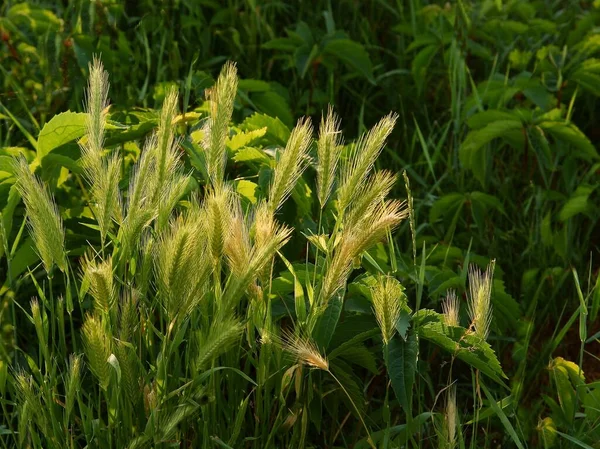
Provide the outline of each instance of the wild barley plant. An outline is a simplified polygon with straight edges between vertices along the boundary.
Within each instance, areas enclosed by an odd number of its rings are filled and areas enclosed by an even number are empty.
[[[324,252],[314,252],[315,277],[309,277],[306,320],[295,319],[282,330],[271,314],[273,270],[285,245],[296,232],[280,222],[279,211],[310,164],[313,147],[312,126],[307,118],[299,121],[274,161],[269,190],[254,205],[244,206],[226,174],[227,144],[237,85],[236,66],[227,63],[209,95],[209,116],[204,127],[203,149],[208,173],[204,190],[189,195],[182,203],[191,175],[184,172],[176,136],[178,95],[172,90],[166,96],[156,132],[147,138],[130,177],[128,192],[120,192],[122,161],[114,150],[104,147],[109,78],[97,59],[91,65],[87,104],[87,133],[81,143],[83,167],[102,245],[99,252],[92,247],[79,261],[78,312],[83,322],[71,321],[71,334],[56,330],[62,300],[47,313],[38,300],[32,302],[32,316],[44,369],[31,368],[35,375],[20,373],[13,378],[19,398],[19,445],[34,447],[152,447],[183,440],[195,441],[198,447],[209,447],[209,436],[230,434],[229,443],[234,448],[241,431],[254,435],[255,447],[271,447],[279,438],[291,445],[303,444],[309,420],[307,407],[288,439],[275,432],[287,420],[285,398],[295,395],[298,402],[308,404],[312,374],[301,366],[323,372],[350,405],[369,437],[370,430],[361,413],[363,404],[347,387],[339,363],[330,365],[325,354],[339,315],[332,313],[343,299],[346,282],[363,253],[382,241],[407,215],[403,202],[387,199],[396,178],[386,171],[373,173],[374,164],[397,117],[388,115],[354,145],[344,160],[340,123],[331,109],[322,122],[316,149],[317,196],[323,220]],[[62,220],[51,196],[22,160],[15,165],[35,245],[48,273],[56,264],[68,280],[68,264],[78,262],[66,258]],[[374,307],[386,343],[394,336],[398,312],[406,300],[399,282],[384,276],[374,294]],[[281,384],[289,361],[281,352],[292,354],[296,394]],[[245,413],[250,397],[255,411]],[[225,409],[234,414],[223,419]],[[229,431],[233,419],[236,432]]]

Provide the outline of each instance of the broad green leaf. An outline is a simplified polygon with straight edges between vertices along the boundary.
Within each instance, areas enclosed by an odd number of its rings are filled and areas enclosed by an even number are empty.
[[[510,121],[519,120],[519,117],[514,114],[514,112],[503,111],[501,110],[491,109],[476,113],[469,117],[467,121],[468,126],[472,129],[479,129],[484,127],[492,123],[499,121]]]
[[[69,111],[55,115],[50,121],[46,123],[40,132],[37,143],[38,147],[38,157],[41,159],[49,153],[60,146],[79,138],[85,134],[87,114],[83,113],[77,113]]]
[[[508,132],[522,130],[523,126],[520,120],[498,120],[487,125],[480,129],[474,130],[468,133],[459,150],[459,154],[460,160],[464,167],[473,171],[478,180],[483,183],[486,171],[481,165],[481,152],[484,146],[489,143],[494,139],[501,138]]]
[[[249,201],[253,204],[256,204],[257,200],[256,191],[258,186],[253,182],[243,179],[236,182],[235,187],[237,193],[241,196]]]
[[[271,117],[265,114],[255,113],[244,120],[240,127],[246,131],[252,131],[267,127],[267,136],[273,138],[278,145],[284,146],[289,138],[290,134],[290,130],[279,119]]]
[[[348,362],[362,367],[374,374],[378,374],[377,364],[375,358],[369,349],[365,345],[358,343],[354,345],[346,347],[343,351],[338,353],[338,356]]]
[[[277,38],[266,42],[262,46],[262,48],[269,49],[287,51],[291,52],[295,50],[299,46],[303,44],[302,39],[288,38]]]
[[[245,147],[236,152],[232,159],[236,162],[264,162],[268,164],[270,159],[264,152],[259,149],[251,147]]]
[[[291,274],[294,280],[294,299],[296,316],[299,322],[303,324],[307,317],[307,310],[306,303],[303,286],[296,275],[293,265],[285,258],[281,252],[278,252],[279,256],[285,264],[288,270]]]
[[[405,341],[397,335],[392,338],[387,347],[387,354],[384,346],[384,355],[386,355],[386,364],[391,383],[396,396],[399,402],[407,414],[410,415],[412,410],[412,392],[417,365],[418,343],[415,332],[411,331]]]
[[[265,92],[270,90],[270,86],[268,82],[260,80],[252,79],[242,79],[238,81],[238,89],[243,90],[250,92]]]
[[[354,374],[354,370],[346,363],[338,359],[330,363],[330,368],[331,372],[343,386],[344,389],[339,398],[345,402],[347,407],[355,414],[364,415],[365,403],[363,392],[362,383],[360,379]]]
[[[423,49],[419,51],[415,57],[412,62],[411,69],[412,74],[421,90],[424,82],[426,78],[426,73],[428,68],[434,57],[437,53],[440,48],[436,45],[426,45]]]
[[[429,221],[434,224],[439,218],[443,216],[454,215],[458,209],[462,207],[466,199],[462,193],[450,193],[440,198],[435,201],[430,210]]]
[[[343,343],[330,352],[328,356],[330,360],[334,359],[345,352],[347,348],[351,347],[355,345],[360,344],[369,339],[374,337],[379,334],[379,328],[375,328],[370,330],[359,333],[353,337]]]
[[[594,146],[585,134],[577,127],[573,123],[568,123],[552,121],[544,121],[539,124],[540,129],[541,128],[556,139],[569,144],[579,150],[577,155],[583,159],[588,160],[598,159],[598,154]]]
[[[559,220],[564,222],[575,215],[593,211],[590,205],[588,200],[590,195],[594,190],[594,187],[583,185],[578,187],[574,193],[563,206],[560,211],[558,216]]]
[[[229,138],[227,144],[229,148],[233,151],[235,151],[243,147],[245,147],[254,141],[264,136],[268,128],[264,127],[247,132],[240,132]]]
[[[343,306],[343,296],[337,293],[333,298],[331,298],[325,309],[317,319],[315,326],[312,332],[312,336],[314,340],[320,348],[327,349],[330,343],[340,317]]]
[[[431,310],[423,309],[416,312],[413,316],[413,326],[416,330],[419,336],[432,342],[446,350],[459,359],[469,364],[500,384],[503,384],[502,378],[506,378],[496,355],[488,343],[475,335],[467,332],[466,328],[455,326],[449,326],[445,324],[443,316]]]
[[[349,39],[336,39],[328,41],[323,50],[323,53],[337,58],[369,80],[370,84],[376,84],[373,75],[373,67],[368,53],[365,49],[363,45]]]
[[[289,105],[284,97],[273,91],[269,91],[265,92],[254,93],[251,97],[253,104],[262,112],[267,113],[271,116],[280,119],[287,127],[292,127],[294,123],[294,118]]]

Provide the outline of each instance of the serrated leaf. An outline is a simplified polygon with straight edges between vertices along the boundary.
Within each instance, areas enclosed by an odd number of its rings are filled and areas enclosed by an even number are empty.
[[[588,212],[591,209],[588,200],[590,195],[594,190],[594,188],[590,186],[579,186],[571,197],[567,201],[560,210],[558,218],[563,222],[576,215]]]
[[[360,379],[354,375],[351,367],[344,362],[338,359],[330,364],[330,368],[332,373],[343,386],[345,391],[341,394],[340,398],[347,403],[347,407],[356,415],[356,413],[363,415],[365,407],[363,392]]]
[[[294,118],[288,103],[281,95],[274,91],[269,91],[265,92],[254,93],[251,98],[254,105],[262,112],[268,113],[270,116],[278,118],[287,126],[289,127],[293,126]]]
[[[588,160],[598,159],[598,154],[594,146],[584,133],[579,128],[573,124],[569,123],[550,121],[545,121],[539,124],[539,127],[554,137],[554,138],[569,144],[578,149],[579,151],[576,155],[583,159]]]
[[[330,343],[340,317],[343,306],[343,296],[337,293],[329,302],[326,308],[319,317],[312,332],[313,339],[320,348],[327,349]]]
[[[40,159],[58,147],[81,137],[85,134],[87,114],[83,113],[77,113],[68,111],[63,113],[56,115],[48,122],[43,127],[38,137],[38,155]]]
[[[246,131],[251,131],[263,128],[267,128],[267,135],[275,140],[278,145],[284,146],[289,138],[290,134],[290,130],[285,126],[281,120],[269,116],[265,114],[257,113],[254,114],[244,120],[244,121],[240,126],[240,128]]]
[[[267,131],[267,127],[263,127],[246,132],[241,132],[236,134],[229,139],[227,143],[228,147],[233,151],[237,150],[248,145],[259,138],[263,137]]]
[[[354,345],[348,346],[340,353],[337,355],[348,362],[365,368],[373,374],[378,374],[377,364],[375,358],[369,349],[361,343],[355,343]]]
[[[236,162],[269,162],[269,157],[262,151],[258,149],[251,147],[247,147],[241,149],[234,154],[233,159]]]
[[[335,39],[335,40],[328,41],[323,50],[324,53],[336,57],[348,66],[352,68],[368,79],[371,84],[376,84],[373,75],[373,67],[368,53],[365,49],[363,45],[349,39]]]
[[[240,180],[235,183],[236,192],[241,196],[249,201],[253,204],[256,204],[257,200],[256,191],[258,186],[253,182],[246,180]]]
[[[387,346],[387,355],[386,364],[391,383],[397,399],[407,414],[411,415],[412,405],[412,392],[417,364],[418,344],[415,332],[410,332],[406,341],[404,341],[398,336],[394,336]]]
[[[413,316],[413,326],[417,331],[419,336],[432,342],[446,350],[459,359],[469,364],[500,384],[504,384],[501,378],[507,378],[503,371],[495,353],[487,342],[476,336],[467,332],[465,328],[457,326],[447,326],[444,322],[443,316],[431,310],[423,309],[416,312]]]
[[[486,171],[485,166],[481,166],[482,157],[481,153],[484,146],[495,139],[504,137],[506,133],[513,131],[519,131],[524,128],[520,120],[498,120],[487,125],[480,129],[470,131],[467,135],[459,150],[459,154],[460,160],[464,167],[472,171],[477,178],[483,183]]]

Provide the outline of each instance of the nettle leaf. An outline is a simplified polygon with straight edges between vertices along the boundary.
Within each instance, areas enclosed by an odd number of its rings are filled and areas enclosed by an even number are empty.
[[[467,121],[468,126],[472,129],[480,129],[492,123],[499,121],[512,121],[520,119],[514,112],[503,111],[501,110],[491,109],[476,113],[469,117]]]
[[[473,171],[475,176],[483,183],[485,176],[485,166],[480,165],[486,160],[482,158],[482,150],[484,146],[495,139],[504,137],[509,132],[523,130],[523,125],[520,120],[512,119],[510,120],[499,120],[492,122],[480,129],[470,131],[467,135],[459,150],[459,158],[464,167]]]
[[[246,180],[240,180],[236,182],[235,188],[237,193],[242,197],[248,200],[251,204],[256,204],[257,200],[256,192],[258,187],[256,183]]]
[[[365,404],[362,381],[354,373],[351,367],[346,363],[338,359],[329,364],[332,373],[343,386],[346,393],[339,396],[345,402],[348,409],[354,414],[364,414]]]
[[[419,336],[432,342],[446,350],[459,359],[469,364],[497,382],[503,384],[502,378],[507,378],[503,371],[494,351],[488,343],[475,335],[467,332],[463,327],[446,325],[442,315],[432,310],[423,309],[413,314],[413,325]]]
[[[348,362],[365,368],[373,374],[377,374],[378,372],[376,359],[368,348],[364,344],[358,343],[351,346],[349,346],[339,353],[338,356]]]
[[[585,61],[570,75],[569,79],[575,82],[595,95],[600,96],[600,59],[593,58]]]
[[[338,324],[343,306],[343,295],[337,294],[332,298],[331,298],[325,309],[319,317],[312,332],[312,336],[314,340],[320,348],[327,349]]]
[[[558,217],[560,221],[565,221],[574,216],[580,214],[584,214],[593,210],[588,201],[590,194],[594,191],[594,187],[586,185],[582,185],[577,188],[575,192],[563,206],[560,211]]]
[[[239,132],[227,140],[227,145],[233,152],[241,148],[245,147],[266,134],[268,128],[265,127],[246,132]]]
[[[268,164],[270,160],[268,156],[264,152],[259,149],[251,147],[247,147],[238,151],[234,154],[233,159],[236,162],[264,162]]]
[[[83,113],[77,113],[69,111],[56,115],[48,122],[43,127],[38,137],[37,148],[40,159],[55,149],[67,143],[82,137],[85,133],[87,114]]]
[[[276,92],[272,91],[268,91],[266,92],[261,92],[253,94],[251,98],[254,105],[262,112],[267,112],[272,116],[280,119],[285,125],[289,127],[293,126],[294,118],[289,105],[285,98]]]
[[[540,129],[541,128],[556,139],[569,144],[578,149],[580,151],[576,155],[583,159],[588,160],[598,159],[599,157],[595,147],[587,137],[578,127],[571,123],[548,121],[545,121],[539,124]]]
[[[411,331],[405,341],[397,335],[390,341],[387,347],[387,354],[386,364],[391,383],[396,396],[399,402],[408,415],[411,413],[412,405],[412,392],[417,366],[418,344],[415,331]]]
[[[373,66],[368,53],[365,49],[363,45],[349,39],[337,39],[328,41],[323,50],[323,53],[337,58],[369,80],[370,83],[374,85],[376,84],[373,74]]]
[[[267,128],[266,135],[274,140],[278,145],[285,146],[290,136],[290,129],[280,120],[261,113],[255,113],[244,120],[240,127],[243,131],[254,131],[263,128]]]
[[[450,193],[436,200],[432,206],[430,211],[429,220],[432,223],[436,222],[440,217],[452,215],[462,208],[466,199],[463,193]]]

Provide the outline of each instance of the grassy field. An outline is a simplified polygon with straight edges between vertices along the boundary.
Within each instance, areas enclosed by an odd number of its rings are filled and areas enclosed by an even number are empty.
[[[600,292],[599,269],[600,169],[598,120],[600,88],[600,1],[498,0],[444,2],[407,0],[285,2],[264,0],[181,0],[17,2],[6,0],[0,8],[0,448],[589,448],[600,449]]]

